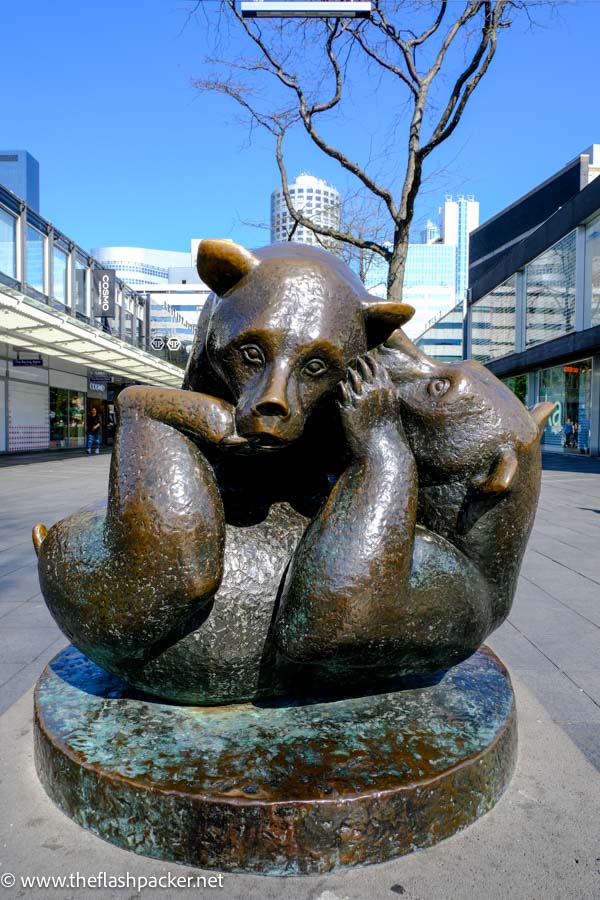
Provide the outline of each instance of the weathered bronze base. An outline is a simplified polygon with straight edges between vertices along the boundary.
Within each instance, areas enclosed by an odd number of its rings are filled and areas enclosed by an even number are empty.
[[[36,770],[48,794],[67,815],[102,838],[140,854],[224,871],[287,875],[319,873],[346,866],[379,862],[437,843],[472,822],[495,805],[511,778],[516,756],[516,720],[511,682],[501,663],[486,647],[436,682],[393,692],[334,700],[278,701],[213,708],[170,706],[136,694],[71,647],[58,655],[42,674],[35,691]]]

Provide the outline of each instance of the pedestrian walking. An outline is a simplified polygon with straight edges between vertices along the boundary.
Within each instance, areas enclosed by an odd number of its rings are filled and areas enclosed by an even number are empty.
[[[101,434],[102,427],[100,418],[95,407],[92,406],[88,420],[87,454],[91,455],[93,451],[95,454],[99,454],[100,450]]]

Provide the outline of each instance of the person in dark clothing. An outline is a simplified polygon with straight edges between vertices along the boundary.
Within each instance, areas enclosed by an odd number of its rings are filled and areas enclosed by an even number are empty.
[[[565,437],[564,444],[567,447],[574,447],[574,430],[573,425],[570,418],[568,418],[563,428],[563,432]]]
[[[100,451],[101,431],[101,420],[95,407],[92,407],[88,419],[88,429],[87,450],[87,454],[91,455],[93,450],[98,455]]]

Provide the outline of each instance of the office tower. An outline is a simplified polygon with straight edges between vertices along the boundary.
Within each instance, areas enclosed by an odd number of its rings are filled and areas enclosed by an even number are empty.
[[[338,229],[340,225],[341,215],[341,197],[336,189],[324,181],[308,174],[302,174],[288,187],[294,208],[317,224]],[[292,233],[291,241],[299,243],[332,246],[331,239],[317,237],[311,230],[301,225],[297,225],[288,210],[282,189],[280,187],[271,194],[271,243],[287,241]]]
[[[423,244],[430,244],[438,242],[440,238],[440,229],[438,225],[427,219],[426,227],[420,231],[420,242]]]
[[[409,244],[404,279],[402,300],[415,307],[415,314],[403,329],[412,340],[422,333],[432,321],[453,307],[456,302],[456,247],[440,243],[430,244]]]
[[[440,211],[442,244],[456,247],[456,299],[460,304],[465,300],[468,283],[469,251],[469,235],[479,224],[479,204],[472,195],[464,196],[459,194],[454,201],[451,196],[446,196],[444,204]]]
[[[29,207],[39,213],[39,162],[25,150],[0,150],[0,183],[13,193],[26,202]]]

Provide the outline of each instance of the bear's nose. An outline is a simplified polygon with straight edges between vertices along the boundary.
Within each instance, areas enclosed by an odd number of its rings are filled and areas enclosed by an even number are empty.
[[[255,405],[255,412],[260,415],[265,416],[277,416],[283,418],[287,417],[289,414],[289,408],[283,399],[270,397],[263,400]]]

